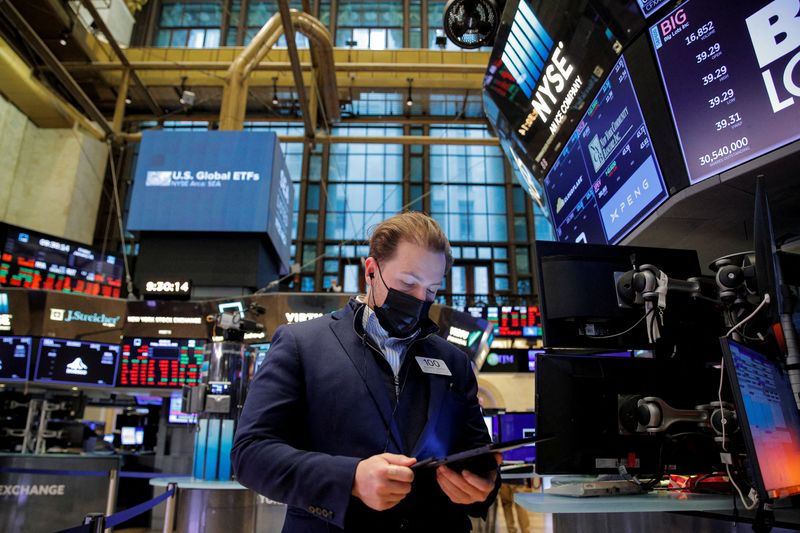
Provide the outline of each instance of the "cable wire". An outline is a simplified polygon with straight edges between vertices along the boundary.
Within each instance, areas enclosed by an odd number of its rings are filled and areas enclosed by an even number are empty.
[[[625,331],[618,333],[610,335],[602,336],[592,336],[589,338],[596,339],[607,339],[619,337],[628,333],[634,329],[651,314],[652,314],[655,308],[653,308],[642,316],[638,321]]]

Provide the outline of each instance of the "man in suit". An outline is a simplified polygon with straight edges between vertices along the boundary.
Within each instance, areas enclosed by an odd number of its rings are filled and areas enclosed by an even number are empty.
[[[409,468],[419,459],[441,456],[491,443],[477,400],[477,381],[467,356],[435,334],[438,328],[428,317],[429,308],[452,261],[449,244],[437,222],[422,213],[403,213],[380,223],[370,238],[370,254],[365,263],[366,297],[353,298],[343,309],[318,319],[276,329],[268,358],[251,385],[236,434],[232,455],[237,480],[269,498],[288,504],[284,532],[359,532],[424,531],[467,532],[471,528],[469,516],[484,516],[500,485],[496,467],[477,472],[455,471],[447,467],[413,470]]]

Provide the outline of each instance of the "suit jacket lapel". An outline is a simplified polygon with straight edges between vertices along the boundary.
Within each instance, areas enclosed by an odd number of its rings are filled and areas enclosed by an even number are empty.
[[[397,449],[402,453],[404,450],[398,426],[392,416],[392,405],[382,378],[380,369],[369,347],[365,345],[356,333],[353,327],[353,313],[343,313],[340,319],[334,321],[329,325],[366,386],[383,422],[385,428],[390,428],[390,435]]]

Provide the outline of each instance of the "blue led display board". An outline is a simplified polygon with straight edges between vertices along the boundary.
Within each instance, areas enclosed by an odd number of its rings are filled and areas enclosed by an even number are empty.
[[[565,242],[602,243],[616,244],[635,226],[667,198],[668,194],[624,59],[620,58],[572,134],[544,180],[546,196],[558,240]]]

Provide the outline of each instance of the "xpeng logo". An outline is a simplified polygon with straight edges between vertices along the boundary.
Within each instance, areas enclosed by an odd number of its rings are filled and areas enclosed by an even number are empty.
[[[646,193],[650,186],[647,178],[644,178],[640,185],[634,187],[629,193],[622,197],[613,211],[610,211],[610,223],[614,223],[624,214],[626,210],[633,210],[634,206],[642,196]]]
[[[545,64],[554,45],[552,39],[535,16],[525,0],[519,2],[519,10],[515,17],[502,58],[503,62],[507,67],[526,96],[530,98],[534,92],[536,85],[545,69]]]

